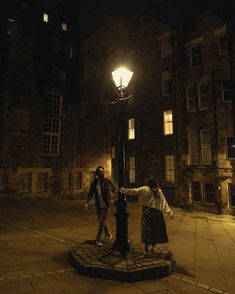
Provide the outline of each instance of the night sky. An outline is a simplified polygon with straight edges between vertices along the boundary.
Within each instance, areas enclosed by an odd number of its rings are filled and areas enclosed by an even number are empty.
[[[128,18],[131,23],[134,22],[139,13],[143,10],[147,8],[151,5],[158,5],[162,15],[165,20],[173,23],[180,18],[190,18],[196,15],[203,9],[210,7],[217,7],[224,4],[233,1],[229,0],[154,0],[120,0],[116,1],[104,0],[79,0],[80,6],[80,24],[83,35],[94,29],[95,25],[97,22],[97,12],[100,6],[101,1],[105,7],[107,7],[116,13],[120,15]]]

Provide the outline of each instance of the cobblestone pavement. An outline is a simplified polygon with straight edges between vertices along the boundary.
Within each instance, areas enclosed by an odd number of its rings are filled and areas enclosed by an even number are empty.
[[[84,200],[37,200],[0,197],[0,294],[43,293],[49,294],[60,293],[97,294],[116,293],[150,294],[159,293],[163,294],[170,293],[195,293],[199,294],[210,293],[235,293],[235,217],[226,215],[219,216],[200,212],[186,212],[178,208],[174,208],[175,216],[174,220],[166,220],[170,240],[169,244],[158,246],[162,250],[168,249],[172,251],[176,264],[173,274],[169,277],[155,280],[131,283],[120,282],[109,280],[97,279],[79,275],[67,262],[68,252],[77,245],[94,240],[97,224],[94,206],[91,204],[87,212],[83,210]],[[140,243],[140,225],[141,209],[137,203],[131,202],[128,208],[130,214],[129,221],[129,240],[134,243]],[[115,219],[113,215],[115,207],[109,215],[109,223],[114,235],[115,229]]]

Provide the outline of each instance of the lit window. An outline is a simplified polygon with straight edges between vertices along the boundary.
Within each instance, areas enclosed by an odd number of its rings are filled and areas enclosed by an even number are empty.
[[[172,110],[167,110],[169,111],[164,111],[164,135],[172,135],[173,133],[173,117]]]
[[[62,109],[62,96],[57,94],[52,93],[48,93],[45,100],[44,105],[44,115],[45,113],[44,121],[44,135],[43,146],[42,151],[43,155],[50,156],[58,156],[59,154],[60,142],[61,131]]]
[[[172,92],[172,82],[171,71],[169,70],[165,70],[167,71],[162,72],[162,88],[163,96],[167,96],[171,94]]]
[[[43,192],[47,191],[48,179],[48,173],[42,172],[41,172],[37,174],[36,190],[37,191]]]
[[[196,45],[198,46],[194,46],[190,48],[191,65],[191,68],[195,68],[201,66],[201,45]]]
[[[227,54],[228,52],[228,42],[227,33],[222,33],[224,34],[220,34],[218,37],[218,45],[219,55]]]
[[[221,86],[222,88],[222,93],[223,101],[225,102],[230,101],[232,97],[231,80],[227,80],[223,81]]]
[[[165,178],[167,183],[173,184],[175,181],[175,170],[174,155],[166,155],[165,158]]]
[[[201,110],[208,109],[209,95],[209,87],[208,83],[203,83],[198,85],[198,89],[199,105],[199,109]]]
[[[135,183],[135,158],[134,156],[130,156],[129,159],[129,183]]]
[[[49,15],[47,13],[43,13],[43,22],[44,22],[48,23],[49,19]]]
[[[189,141],[189,152],[190,164],[198,164],[199,162],[199,148],[198,139],[198,135],[196,131],[192,131],[188,133]]]
[[[161,58],[164,58],[168,56],[172,55],[172,46],[170,42],[170,38],[169,35],[167,36],[160,37],[160,42],[161,54]]]
[[[214,202],[214,187],[213,183],[205,183],[204,185],[205,201],[206,204],[214,204],[215,200]]]
[[[62,23],[62,29],[63,31],[67,31],[68,29],[68,27],[66,23]]]
[[[135,119],[133,118],[129,119],[128,120],[128,140],[136,139],[135,138]]]
[[[19,183],[19,191],[22,192],[29,193],[31,192],[32,182],[32,173],[22,173],[24,174],[20,174]]]
[[[200,182],[193,181],[191,184],[191,191],[192,197],[192,201],[197,203],[201,203],[202,201],[201,202],[202,198],[201,193]]]
[[[196,111],[196,107],[197,97],[196,87],[194,86],[189,86],[191,87],[187,87],[186,90],[187,104],[187,108],[188,112],[192,112]]]
[[[212,162],[212,158],[211,141],[210,130],[208,129],[204,130],[202,130],[200,131],[201,135],[201,142],[202,160],[202,164],[206,164],[205,165],[213,163]]]

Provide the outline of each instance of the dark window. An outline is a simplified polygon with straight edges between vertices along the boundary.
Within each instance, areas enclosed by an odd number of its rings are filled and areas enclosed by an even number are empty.
[[[53,51],[57,53],[59,50],[59,42],[58,38],[54,37],[52,39],[52,47]]]
[[[228,52],[228,44],[227,33],[224,33],[220,35],[219,34],[218,39],[219,55],[227,54]]]
[[[190,48],[191,58],[191,68],[193,68],[201,66],[201,45],[198,45]]]
[[[223,101],[230,101],[232,97],[232,93],[231,82],[230,80],[226,80],[222,82],[222,93]]]
[[[195,202],[200,202],[201,204],[201,193],[200,186],[200,182],[192,182],[192,201]]]
[[[230,159],[235,159],[235,137],[227,137],[227,157]]]
[[[230,204],[231,207],[235,207],[235,184],[229,184],[229,190]]]
[[[208,204],[213,204],[214,202],[214,187],[213,183],[205,183],[205,187],[204,185],[205,191],[204,190],[205,194],[205,202]]]

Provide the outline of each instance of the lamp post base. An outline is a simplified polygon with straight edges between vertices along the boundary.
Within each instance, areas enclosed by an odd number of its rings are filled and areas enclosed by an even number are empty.
[[[125,196],[121,193],[119,192],[117,203],[116,202],[117,211],[114,215],[116,218],[116,239],[114,243],[113,244],[113,250],[120,252],[122,254],[126,254],[132,247],[128,239],[128,220],[129,214],[126,210],[127,206],[127,202]]]

